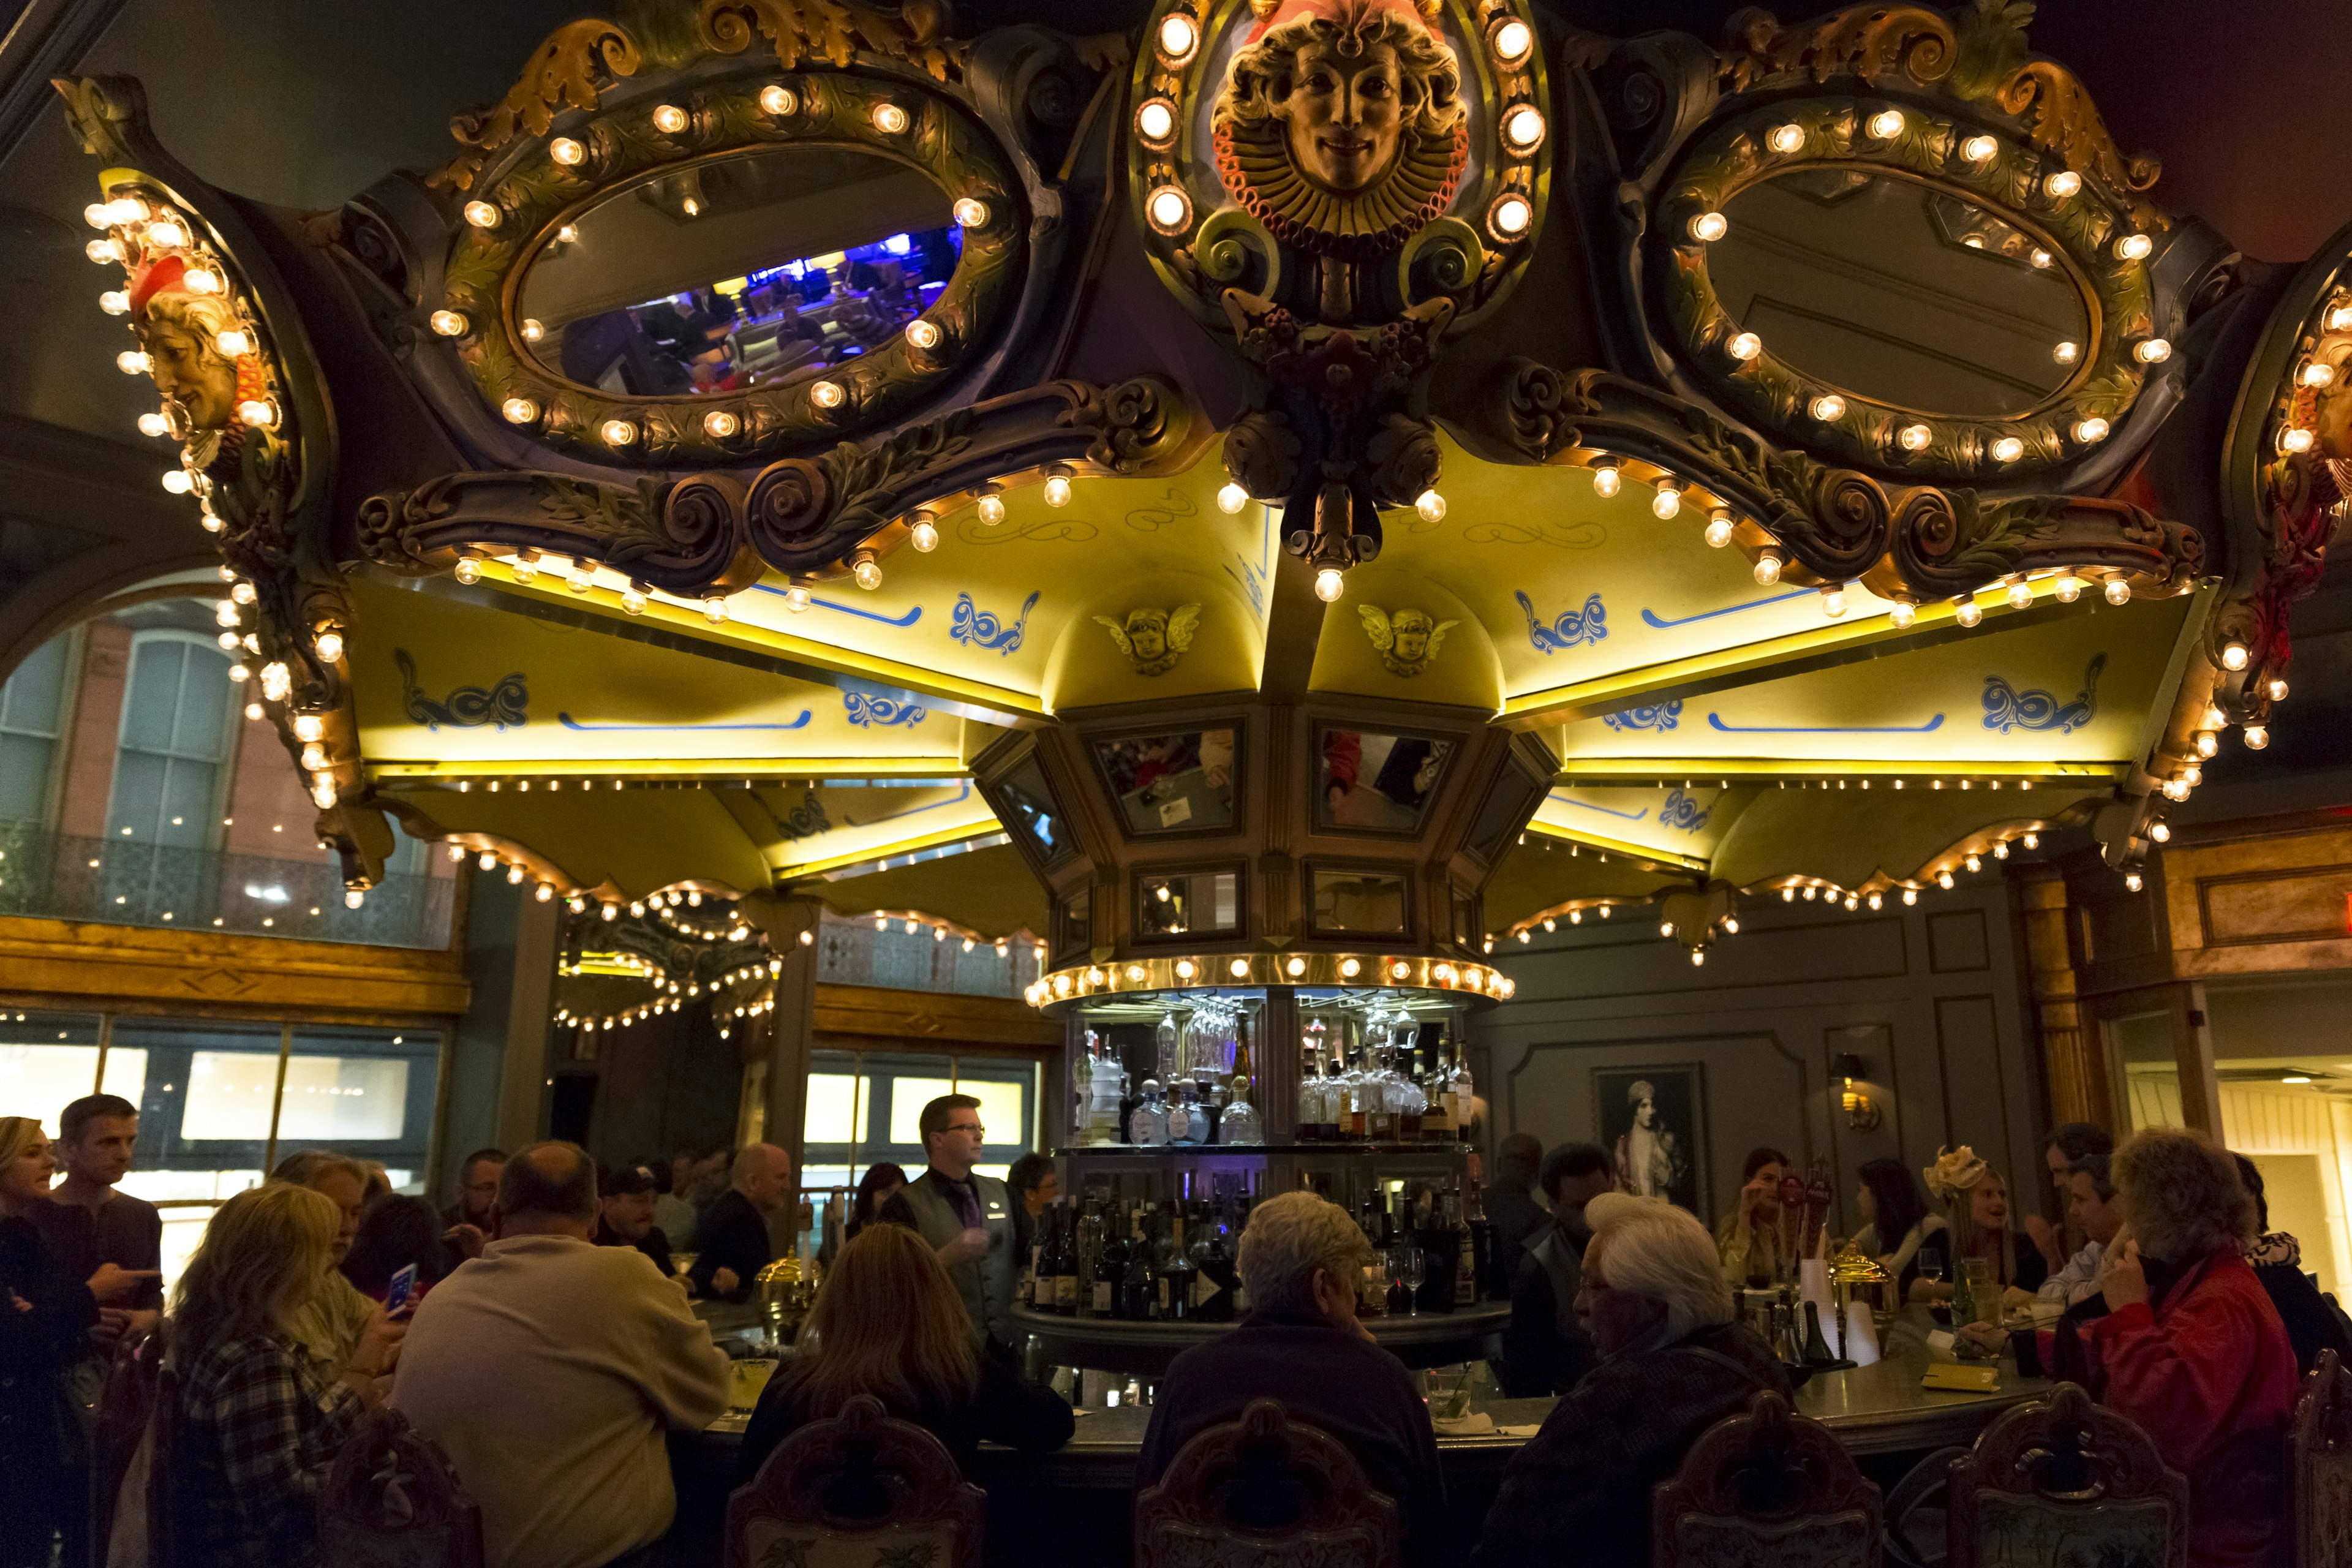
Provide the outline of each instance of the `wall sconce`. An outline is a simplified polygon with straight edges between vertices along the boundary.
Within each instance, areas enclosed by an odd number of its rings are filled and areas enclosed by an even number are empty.
[[[1867,1066],[1857,1054],[1844,1053],[1834,1058],[1831,1065],[1832,1076],[1841,1080],[1843,1085],[1842,1104],[1852,1130],[1865,1131],[1875,1130],[1883,1121],[1883,1112],[1872,1100],[1855,1088],[1855,1079],[1866,1078]]]

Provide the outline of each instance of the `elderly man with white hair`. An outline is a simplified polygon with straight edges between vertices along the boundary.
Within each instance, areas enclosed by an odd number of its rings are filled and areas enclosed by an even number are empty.
[[[1362,1463],[1373,1486],[1398,1502],[1404,1526],[1407,1561],[1422,1566],[1447,1561],[1444,1488],[1428,1410],[1401,1361],[1378,1346],[1355,1315],[1357,1284],[1371,1250],[1361,1230],[1344,1209],[1303,1190],[1281,1194],[1255,1208],[1240,1240],[1237,1266],[1253,1310],[1234,1330],[1176,1356],[1159,1391],[1137,1464],[1137,1490],[1154,1485],[1187,1441],[1205,1428],[1238,1418],[1251,1400],[1267,1396],[1281,1402],[1292,1418],[1317,1426],[1340,1439]]]
[[[1782,1368],[1761,1339],[1739,1321],[1718,1264],[1715,1239],[1696,1216],[1656,1200],[1603,1194],[1585,1212],[1594,1234],[1584,1255],[1579,1302],[1601,1360],[1551,1411],[1538,1435],[1510,1460],[1471,1568],[1570,1559],[1581,1568],[1647,1568],[1651,1488],[1675,1472],[1696,1439],[1717,1421],[1742,1411],[1758,1392],[1791,1393]]]

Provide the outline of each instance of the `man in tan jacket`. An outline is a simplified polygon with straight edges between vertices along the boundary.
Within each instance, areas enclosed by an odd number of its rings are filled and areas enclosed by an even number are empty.
[[[676,1508],[663,1432],[705,1428],[727,1406],[727,1362],[677,1287],[635,1247],[598,1247],[590,1240],[598,1210],[594,1165],[576,1144],[546,1142],[516,1152],[500,1176],[499,1239],[434,1288],[420,1304],[404,1346],[390,1403],[446,1451],[483,1515],[486,1568],[601,1568],[648,1546],[667,1530]]]

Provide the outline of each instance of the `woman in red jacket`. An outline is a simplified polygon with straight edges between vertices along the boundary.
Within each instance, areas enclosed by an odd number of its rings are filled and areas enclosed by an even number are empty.
[[[2189,1562],[2193,1568],[2252,1568],[2269,1563],[2285,1507],[2285,1433],[2295,1393],[2295,1360],[2282,1321],[2242,1253],[2254,1233],[2254,1209],[2229,1155],[2200,1132],[2151,1128],[2135,1135],[2113,1154],[2113,1180],[2127,1228],[2105,1255],[2100,1282],[2109,1313],[2084,1329],[2102,1401],[2147,1430],[2166,1461],[2190,1481]]]

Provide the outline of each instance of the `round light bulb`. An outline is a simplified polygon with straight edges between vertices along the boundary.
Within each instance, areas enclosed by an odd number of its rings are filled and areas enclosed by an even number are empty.
[[[1889,619],[1897,629],[1907,629],[1915,624],[1916,614],[1916,606],[1908,601],[1897,600],[1892,605],[1889,612]]]
[[[1870,135],[1880,140],[1890,140],[1900,134],[1906,125],[1906,118],[1899,110],[1889,108],[1871,115],[1866,122],[1866,128]]]
[[[150,412],[140,416],[137,422],[141,433],[151,437],[161,437],[169,434],[170,422],[161,413]]]
[[[453,574],[459,583],[470,585],[478,582],[481,575],[481,566],[479,561],[472,557],[465,557],[457,562]]]
[[[1057,508],[1067,505],[1072,498],[1072,482],[1068,476],[1060,473],[1047,476],[1042,488],[1042,498],[1047,506]]]
[[[1720,212],[1709,211],[1696,215],[1690,219],[1688,228],[1693,237],[1703,242],[1714,242],[1724,237],[1728,228],[1727,219]]]
[[[110,225],[126,226],[142,221],[150,216],[150,210],[145,201],[136,196],[126,195],[109,201],[106,209]]]
[[[100,308],[106,313],[118,316],[127,314],[130,309],[129,294],[121,290],[108,290],[102,292],[99,298]]]
[[[1670,520],[1678,514],[1681,507],[1681,487],[1678,481],[1663,478],[1656,485],[1651,506],[1654,515],[1662,520]]]
[[[1229,481],[1221,487],[1217,494],[1217,503],[1221,511],[1228,515],[1239,514],[1249,500],[1247,491],[1236,483]]]
[[[2024,454],[2024,444],[2021,438],[2014,437],[2006,437],[1996,439],[1991,445],[1990,453],[1997,461],[2007,463],[2018,461]]]
[[[249,399],[238,403],[236,411],[240,422],[252,427],[268,429],[276,423],[276,414],[273,405],[266,400]]]
[[[647,599],[646,595],[633,585],[622,594],[620,600],[621,606],[626,614],[633,616],[641,614],[646,606]]]
[[[1318,599],[1326,603],[1334,603],[1342,597],[1345,591],[1344,573],[1335,567],[1327,566],[1318,570],[1315,578],[1314,590]]]
[[[1834,584],[1824,588],[1822,592],[1822,609],[1826,617],[1832,619],[1842,618],[1847,611],[1847,602],[1843,584]]]
[[[1735,531],[1735,525],[1729,511],[1717,508],[1711,515],[1702,536],[1711,548],[1723,548],[1730,542]]]
[[[222,331],[215,336],[215,347],[223,355],[232,358],[241,357],[252,352],[253,342],[250,335],[242,330],[232,329]]]
[[[111,237],[101,237],[89,242],[85,248],[86,256],[93,262],[102,264],[119,263],[124,259],[123,247],[119,241]]]
[[[1188,229],[1192,205],[1189,197],[1181,188],[1171,184],[1160,186],[1150,194],[1148,203],[1148,215],[1154,227],[1163,234],[1176,235]]]
[[[2172,835],[2168,826],[2161,822],[2152,823],[2148,831],[2150,838],[2157,843],[2168,843]]]
[[[1906,451],[1917,452],[1926,449],[1932,440],[1932,432],[1927,425],[1915,423],[1902,427],[1898,434],[1898,443]]]
[[[575,562],[565,576],[565,585],[567,590],[575,595],[584,595],[593,586],[593,570],[587,563]]]
[[[2257,723],[2251,723],[2242,728],[2242,736],[2243,742],[2249,749],[2259,750],[2266,748],[2269,739],[2266,726]]]
[[[770,84],[762,89],[757,100],[763,112],[774,117],[789,116],[796,110],[798,104],[797,97],[791,89],[780,84]]]
[[[1811,405],[1811,415],[1817,421],[1829,422],[1837,419],[1845,412],[1846,403],[1843,397],[1833,394],[1825,394],[1814,398]]]
[[[2246,668],[2250,658],[2249,648],[2243,643],[2233,640],[2225,644],[2221,650],[2221,662],[2224,668],[2231,671],[2242,671]]]
[[[295,717],[292,723],[292,728],[298,741],[308,742],[321,740],[323,733],[322,721],[315,714],[302,714]]]
[[[2103,590],[2105,598],[2112,605],[2121,606],[2131,598],[2131,589],[2127,581],[2120,578],[2107,580]]]
[[[853,569],[853,577],[857,586],[864,590],[872,591],[878,589],[882,582],[882,573],[877,563],[870,558],[857,561]]]
[[[2352,305],[2337,305],[2330,310],[2326,318],[2326,327],[2329,331],[2342,332],[2352,331]]]
[[[1768,145],[1776,153],[1790,154],[1800,151],[1804,144],[1805,134],[1801,127],[1794,123],[1784,123],[1773,128],[1768,135]]]
[[[2082,177],[2078,173],[2069,170],[2062,170],[2048,175],[2042,182],[2042,189],[2053,200],[2063,200],[2076,195],[2082,187]]]
[[[1759,585],[1770,586],[1780,580],[1782,568],[1782,558],[1777,553],[1767,552],[1759,556],[1753,569],[1753,578]]]
[[[2149,236],[2140,233],[2131,233],[2119,237],[2114,244],[2115,254],[2123,260],[2136,261],[2144,259],[2152,253],[2153,242]]]
[[[1592,480],[1595,495],[1602,499],[1614,498],[1622,489],[1622,475],[1619,466],[1612,461],[1595,465],[1592,470]]]
[[[2141,891],[2144,885],[2142,876],[2137,872],[2126,875],[2125,884],[2128,891],[2136,893]]]
[[[2082,579],[2071,573],[2060,575],[2055,584],[2055,595],[2060,602],[2065,604],[2074,604],[2079,599],[2084,584]]]
[[[1983,163],[1990,161],[1998,153],[1998,142],[1993,136],[1979,133],[1964,139],[1960,144],[1960,153],[1964,160],[1973,163]]]
[[[1490,40],[1495,58],[1505,65],[1515,66],[1526,59],[1534,47],[1534,35],[1527,22],[1512,17],[1495,28]]]
[[[121,371],[128,374],[144,374],[150,370],[152,363],[148,354],[136,349],[121,352],[116,357],[116,363]],[[159,415],[154,416],[160,420],[163,416]]]
[[[632,445],[637,438],[637,427],[633,422],[620,417],[605,420],[600,426],[600,435],[607,445],[618,447]]]
[[[916,521],[909,531],[909,541],[915,550],[920,552],[929,552],[936,549],[940,542],[940,536],[936,527],[928,518]]]
[[[315,742],[303,748],[300,757],[301,766],[306,770],[315,772],[327,767],[327,759],[324,748]]]
[[[1178,122],[1175,107],[1165,99],[1151,99],[1144,102],[1138,110],[1135,123],[1139,136],[1148,143],[1156,145],[1167,142],[1173,137]]]
[[[919,317],[909,320],[904,329],[904,334],[910,346],[919,351],[929,351],[938,346],[942,335],[937,323],[925,317]]]
[[[877,104],[873,111],[873,124],[885,134],[895,135],[903,133],[910,123],[908,112],[900,104],[887,100]]]
[[[2053,354],[2055,362],[2063,364],[2073,364],[2078,361],[2080,353],[2080,344],[2072,341],[2061,341],[2053,346]]]
[[[724,625],[728,619],[730,612],[727,599],[718,596],[713,596],[704,600],[702,605],[704,616],[709,623],[714,626]]]
[[[1198,46],[1200,35],[1197,24],[1189,13],[1174,11],[1163,19],[1157,32],[1157,45],[1160,52],[1171,61],[1180,63],[1188,58]]]
[[[1441,521],[1446,514],[1447,505],[1442,494],[1433,488],[1423,491],[1416,500],[1415,509],[1419,516],[1428,522],[1434,523]]]
[[[194,487],[193,479],[184,469],[175,468],[164,472],[162,477],[163,487],[170,493],[183,495],[191,492]]]
[[[465,203],[463,213],[467,222],[475,227],[487,230],[497,226],[501,217],[500,208],[487,200],[474,199]]]
[[[666,134],[675,135],[687,128],[688,118],[685,110],[674,105],[663,104],[656,107],[652,114],[652,121],[656,127]]]
[[[527,556],[518,556],[513,562],[510,569],[512,577],[517,583],[527,585],[534,583],[539,573],[536,561]]]
[[[549,153],[551,159],[560,165],[576,166],[585,159],[585,148],[580,141],[567,137],[557,137],[549,143]]]
[[[988,221],[990,211],[987,204],[976,198],[966,196],[954,202],[951,208],[951,216],[957,226],[967,229],[979,227]]]
[[[2312,430],[2302,428],[2292,428],[2282,431],[2279,443],[2282,450],[2290,454],[2300,454],[2309,451],[2315,444],[2315,434]]]
[[[984,526],[998,526],[1004,521],[1005,506],[1001,494],[992,487],[982,491],[976,499],[976,512]]]
[[[93,203],[86,205],[84,209],[85,222],[93,228],[104,229],[113,226],[110,205],[105,203]]]
[[[1967,628],[1972,628],[1979,625],[1982,619],[1982,610],[1979,605],[1971,597],[1960,601],[1956,607],[1955,617],[1958,625]]]
[[[1494,202],[1488,211],[1488,229],[1496,239],[1508,243],[1524,236],[1531,226],[1533,214],[1532,204],[1525,195],[1516,192],[1507,192]]]
[[[795,582],[789,586],[784,594],[785,608],[792,613],[796,614],[808,610],[812,602],[812,594],[805,584]]]
[[[221,292],[224,287],[220,274],[207,268],[197,267],[185,269],[182,281],[189,291],[199,294],[215,294]]]
[[[2200,731],[2195,735],[2194,745],[2199,756],[2210,759],[2218,752],[2218,737],[2212,731]]]
[[[2029,583],[2021,580],[2011,584],[2006,593],[2006,599],[2011,607],[2021,610],[2031,607],[2033,600],[2033,590]]]
[[[2284,700],[2289,692],[2288,683],[2283,679],[2274,679],[2268,683],[2268,693],[2272,701],[2276,702]]]
[[[509,423],[520,426],[532,423],[539,416],[539,406],[533,399],[518,395],[507,398],[501,403],[501,414]]]
[[[2134,350],[2135,357],[2144,363],[2154,364],[2162,363],[2169,359],[2172,350],[2168,341],[2162,338],[2148,338],[2136,344]]]
[[[1752,331],[1744,331],[1734,336],[1727,345],[1727,351],[1733,359],[1744,363],[1753,361],[1760,355],[1763,346],[1759,336]]]
[[[2077,441],[2086,445],[2097,444],[2106,438],[2111,429],[2109,422],[2104,418],[2093,416],[2078,421],[2074,428],[2074,434]]]
[[[845,390],[840,383],[829,380],[820,380],[811,384],[810,392],[811,402],[819,408],[830,410],[839,407],[845,400]]]

